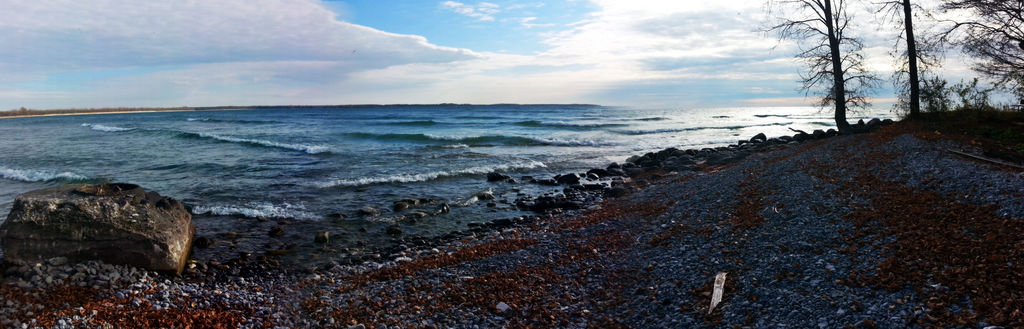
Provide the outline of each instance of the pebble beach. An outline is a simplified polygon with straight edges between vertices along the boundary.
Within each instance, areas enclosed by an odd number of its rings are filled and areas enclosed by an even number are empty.
[[[97,263],[71,264],[58,258],[30,266],[8,266],[0,286],[0,327],[9,328],[720,328],[792,327],[797,328],[1014,328],[1024,326],[1024,249],[1024,174],[1018,168],[978,161],[954,153],[981,154],[970,141],[940,136],[898,122],[864,134],[799,138],[758,138],[720,150],[670,150],[630,158],[633,169],[614,194],[586,195],[576,209],[557,209],[468,229],[452,235],[381,251],[376,257],[346,264],[325,262],[303,268],[275,267],[253,260],[191,262],[181,276]],[[721,303],[710,309],[715,276],[726,272]]]

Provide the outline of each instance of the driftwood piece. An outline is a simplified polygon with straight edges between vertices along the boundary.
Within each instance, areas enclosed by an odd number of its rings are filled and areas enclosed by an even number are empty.
[[[790,130],[797,133],[801,134],[805,134],[809,135],[808,133],[802,130],[799,130],[787,127]]]
[[[999,160],[977,155],[962,152],[951,149],[948,149],[945,151],[955,154],[972,159],[990,163],[1008,167],[1015,168],[1020,170],[1024,170],[1024,166],[1019,165]]]
[[[726,278],[727,273],[721,272],[716,275],[713,291],[712,298],[708,314],[710,315],[713,311],[716,306],[720,303],[723,296],[724,290],[724,286]]]

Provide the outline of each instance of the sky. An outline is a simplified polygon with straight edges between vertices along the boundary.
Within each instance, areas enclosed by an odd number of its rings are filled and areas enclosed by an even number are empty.
[[[0,2],[0,12],[11,13],[0,21],[0,110],[19,108],[174,107],[178,106],[480,103],[579,103],[656,108],[807,105],[813,103],[798,87],[802,64],[791,57],[798,49],[794,41],[781,41],[762,31],[772,19],[763,2],[751,0],[570,0],[406,1],[384,0],[153,0],[7,0]],[[894,63],[889,55],[898,30],[892,23],[880,22],[865,10],[861,30],[866,42],[869,66],[887,79]],[[876,96],[876,103],[892,102],[891,88],[887,82]],[[966,67],[953,64],[948,71],[966,72]]]

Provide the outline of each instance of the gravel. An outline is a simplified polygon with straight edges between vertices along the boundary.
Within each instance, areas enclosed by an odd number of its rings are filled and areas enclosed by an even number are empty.
[[[889,290],[871,286],[857,279],[877,272],[875,264],[887,257],[886,245],[893,237],[854,237],[855,226],[846,216],[867,204],[863,192],[851,188],[850,180],[866,170],[883,179],[979,205],[995,205],[1001,216],[1019,221],[1024,215],[1024,175],[952,155],[947,149],[978,153],[974,147],[950,141],[927,141],[904,133],[889,139],[870,135],[842,136],[798,143],[775,139],[774,145],[743,153],[741,159],[714,166],[695,161],[687,166],[656,166],[648,156],[647,171],[634,176],[628,194],[586,209],[519,220],[513,224],[481,229],[435,245],[415,246],[355,265],[329,264],[299,273],[280,270],[245,270],[244,264],[191,264],[192,274],[177,276],[97,263],[68,264],[62,259],[6,269],[1,292],[41,297],[9,298],[0,303],[0,327],[96,328],[115,310],[137,307],[201,318],[196,312],[215,310],[244,315],[231,327],[432,328],[554,327],[563,328],[691,328],[744,327],[757,328],[926,327],[920,321],[932,310],[925,301],[930,290],[950,289],[940,285]],[[40,301],[51,292],[70,286],[92,289],[90,297],[78,304],[42,306]],[[728,272],[723,302],[708,315],[712,282],[717,272]],[[968,301],[949,307],[952,312],[973,312]],[[867,167],[852,165],[856,159],[869,160]],[[892,156],[882,159],[870,158],[875,151]],[[989,326],[982,320],[969,327]]]

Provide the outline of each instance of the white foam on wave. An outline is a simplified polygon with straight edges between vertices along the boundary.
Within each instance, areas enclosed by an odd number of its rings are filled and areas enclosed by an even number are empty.
[[[197,206],[191,211],[195,214],[208,214],[224,216],[241,216],[253,218],[261,217],[274,218],[282,218],[312,220],[321,218],[323,216],[318,216],[310,212],[306,211],[304,206],[287,203],[277,205],[267,202],[262,202],[258,203],[251,203],[243,206],[233,205]]]
[[[201,137],[214,139],[227,142],[255,144],[260,145],[301,151],[310,154],[317,154],[330,151],[327,146],[317,145],[290,144],[264,140],[239,138],[205,133],[198,133],[197,135]]]
[[[32,170],[16,169],[0,166],[0,177],[12,180],[27,182],[40,182],[51,181],[61,179],[76,180],[87,179],[87,177],[71,172],[60,172],[60,173],[44,170]]]
[[[341,179],[325,182],[315,184],[320,188],[341,187],[349,187],[379,184],[398,183],[412,183],[429,181],[445,177],[450,177],[479,174],[484,174],[496,171],[503,171],[527,169],[541,168],[548,167],[543,163],[538,161],[530,160],[530,161],[500,165],[472,167],[458,170],[433,172],[417,174],[402,174],[372,177],[367,177],[352,179]]]
[[[86,127],[90,127],[90,129],[98,131],[107,132],[121,132],[134,130],[136,128],[127,128],[112,126],[108,126],[104,125],[96,124],[83,123],[82,126]]]
[[[592,140],[564,140],[542,139],[537,139],[549,145],[558,146],[613,146],[617,145],[616,143],[600,141]]]

